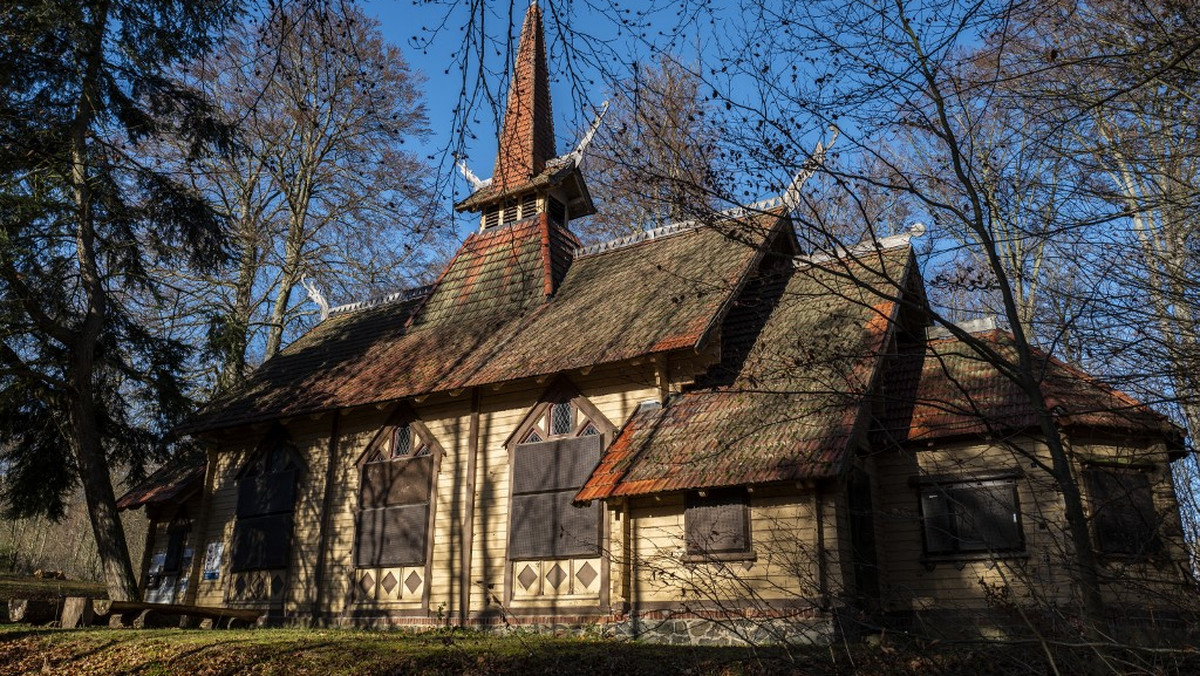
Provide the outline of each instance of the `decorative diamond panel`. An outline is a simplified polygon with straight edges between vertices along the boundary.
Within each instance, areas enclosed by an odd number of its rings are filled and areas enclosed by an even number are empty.
[[[519,582],[525,590],[529,590],[533,584],[537,581],[538,575],[531,565],[526,564],[523,567],[517,578]]]
[[[584,588],[590,587],[592,583],[598,575],[598,572],[588,562],[584,562],[576,572],[576,577]]]
[[[385,591],[390,595],[399,583],[399,581],[393,572],[388,572],[386,576],[382,579],[381,584]]]
[[[236,597],[240,597],[244,595],[246,590],[247,584],[244,576],[238,575],[234,584],[234,590]]]
[[[251,587],[252,595],[256,598],[263,598],[267,596],[266,581],[263,577],[257,577],[253,582]]]
[[[555,563],[551,568],[546,575],[546,578],[553,588],[557,589],[567,578],[567,574],[559,564]]]
[[[359,585],[360,589],[365,597],[369,597],[373,596],[375,580],[369,572],[364,574],[360,580]]]
[[[422,583],[421,577],[414,569],[405,580],[405,584],[410,594],[415,593]]]

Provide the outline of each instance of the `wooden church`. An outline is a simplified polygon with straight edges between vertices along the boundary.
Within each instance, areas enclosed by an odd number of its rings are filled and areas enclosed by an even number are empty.
[[[571,222],[595,212],[577,152],[556,156],[541,13],[535,2],[525,17],[493,175],[455,208],[480,215],[480,223],[432,285],[342,307],[196,416],[184,430],[207,444],[205,464],[168,466],[121,498],[121,508],[145,508],[153,524],[141,569],[146,601],[259,609],[272,621],[357,626],[590,627],[605,633],[697,642],[760,638],[823,640],[886,616],[936,629],[996,607],[997,596],[1017,605],[1070,607],[1079,601],[1061,496],[1044,470],[1048,453],[1021,392],[964,343],[926,328],[922,281],[906,234],[825,255],[804,255],[798,247],[786,200],[775,200],[585,248],[571,232]],[[1046,357],[1044,387],[1077,465],[1110,602],[1153,612],[1163,592],[1191,583],[1169,465],[1185,453],[1179,427],[1067,364]],[[1014,353],[1007,333],[985,327],[976,335],[1002,354]]]

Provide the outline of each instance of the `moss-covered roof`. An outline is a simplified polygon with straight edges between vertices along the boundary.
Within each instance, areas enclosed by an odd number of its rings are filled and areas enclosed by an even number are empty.
[[[831,476],[842,470],[853,433],[860,423],[896,312],[900,293],[913,265],[908,245],[766,273],[724,319],[722,359],[696,387],[671,400],[666,407],[639,412],[626,425],[576,499],[580,501],[689,489],[777,482]]]
[[[998,434],[1037,427],[1037,419],[1025,393],[977,350],[953,337],[931,339],[924,345],[898,355],[893,366],[889,368],[881,390],[882,412],[876,434],[878,443],[899,443],[931,440],[966,435]],[[1081,370],[1035,349],[1036,367],[1048,407],[1061,428],[1086,428],[1138,435],[1152,435],[1176,442],[1182,439],[1182,432],[1165,417],[1127,395],[1086,374]],[[972,334],[972,338],[1003,359],[1016,364],[1017,356],[1013,335],[999,329]]]
[[[544,215],[471,235],[428,294],[351,312],[334,314],[259,368],[237,389],[213,401],[181,431],[195,432],[556,373],[699,345],[714,326],[734,293],[762,254],[764,242],[785,223],[779,212],[757,215],[738,229],[739,239],[711,227],[695,228],[628,246],[573,258],[576,242],[570,233],[548,221]]]

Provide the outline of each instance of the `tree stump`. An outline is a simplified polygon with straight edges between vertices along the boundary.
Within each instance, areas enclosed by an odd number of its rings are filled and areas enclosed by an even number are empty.
[[[74,628],[91,625],[94,618],[94,612],[92,599],[85,597],[67,597],[64,601],[60,622],[61,628]]]
[[[8,618],[10,622],[32,624],[49,624],[57,619],[58,602],[54,601],[33,599],[10,599],[8,606]]]

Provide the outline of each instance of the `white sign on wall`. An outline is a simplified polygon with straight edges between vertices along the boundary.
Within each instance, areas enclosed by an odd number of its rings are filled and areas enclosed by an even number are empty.
[[[202,576],[202,580],[219,580],[221,562],[223,557],[224,542],[210,542],[207,546],[205,554]]]

